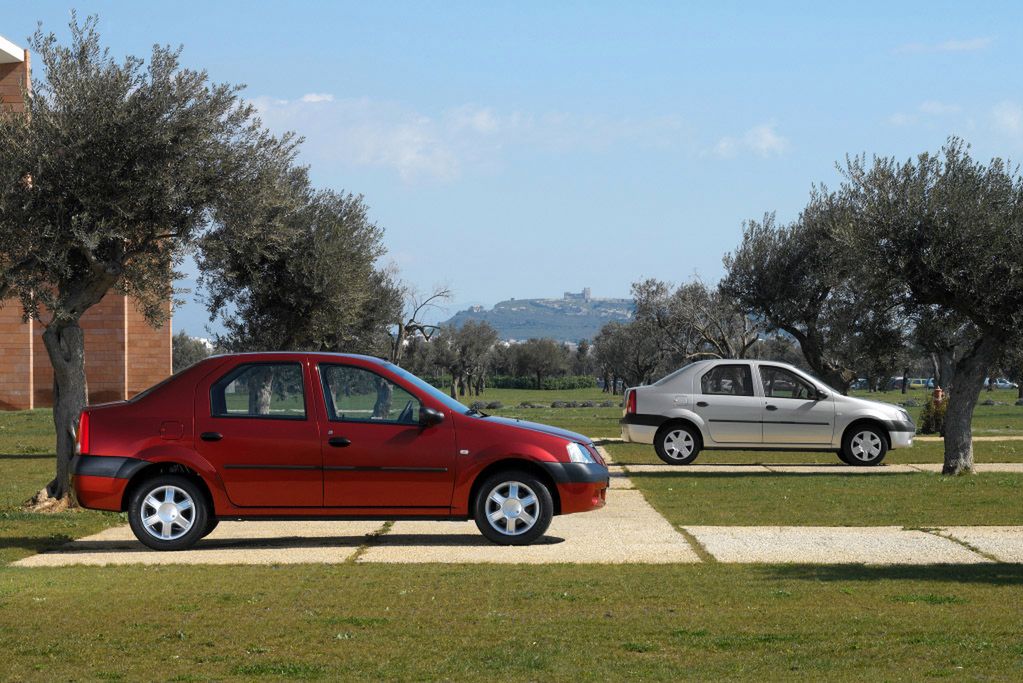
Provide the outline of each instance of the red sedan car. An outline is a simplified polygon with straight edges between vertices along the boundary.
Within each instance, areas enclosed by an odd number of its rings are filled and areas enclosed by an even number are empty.
[[[222,355],[202,361],[128,401],[88,407],[79,418],[73,483],[79,503],[88,508],[128,512],[131,528],[142,543],[159,550],[184,550],[211,532],[221,519],[473,519],[484,536],[499,544],[529,544],[544,534],[554,515],[588,511],[604,506],[610,474],[591,441],[582,435],[539,424],[490,416],[469,409],[405,370],[376,358],[354,355],[288,352]]]

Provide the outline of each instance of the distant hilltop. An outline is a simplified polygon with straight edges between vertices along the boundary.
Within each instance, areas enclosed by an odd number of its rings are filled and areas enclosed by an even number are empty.
[[[512,299],[500,302],[489,310],[482,306],[473,306],[457,313],[443,324],[452,324],[459,327],[469,320],[486,321],[496,329],[503,340],[514,341],[546,337],[565,342],[577,342],[584,339],[592,340],[605,324],[612,321],[629,322],[634,314],[634,303],[632,299],[622,298],[593,298],[589,287],[578,293],[566,292],[560,299]]]

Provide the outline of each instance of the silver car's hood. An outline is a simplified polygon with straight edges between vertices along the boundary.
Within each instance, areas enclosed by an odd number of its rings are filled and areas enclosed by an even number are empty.
[[[850,407],[856,407],[883,411],[887,414],[891,415],[893,419],[902,419],[906,411],[903,407],[890,403],[837,394],[833,395],[836,402]]]

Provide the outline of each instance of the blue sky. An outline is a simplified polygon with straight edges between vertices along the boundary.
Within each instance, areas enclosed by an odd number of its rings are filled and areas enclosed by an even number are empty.
[[[783,221],[795,217],[814,182],[836,182],[835,162],[852,153],[907,156],[939,146],[950,133],[966,138],[980,157],[1023,158],[1023,3],[853,2],[829,8],[826,3],[458,3],[247,2],[6,3],[0,33],[22,46],[37,21],[65,36],[70,7],[100,14],[102,35],[115,54],[147,55],[152,43],[184,44],[184,63],[206,69],[216,81],[241,83],[269,126],[305,135],[304,157],[316,184],[364,194],[376,221],[385,228],[389,257],[407,281],[423,289],[445,283],[456,292],[448,314],[471,304],[553,295],[590,285],[595,296],[627,296],[631,282],[648,276],[679,282],[697,275],[712,283],[722,275],[721,256],[739,242],[743,220],[775,210]],[[191,302],[175,314],[175,328],[202,335],[205,311]]]

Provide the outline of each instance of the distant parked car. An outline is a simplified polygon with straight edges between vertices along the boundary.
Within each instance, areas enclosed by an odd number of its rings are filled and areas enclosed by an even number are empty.
[[[864,378],[859,378],[850,384],[850,389],[855,390],[866,390],[870,388],[868,379]]]
[[[625,414],[621,422],[622,438],[629,442],[653,444],[659,458],[668,464],[683,465],[693,462],[702,450],[801,450],[837,452],[842,461],[851,465],[879,465],[889,449],[911,447],[916,428],[909,414],[900,406],[841,395],[815,378],[790,365],[774,362],[739,360],[711,360],[692,363],[652,384],[627,390]]]
[[[496,544],[525,545],[542,537],[554,515],[588,511],[604,506],[610,475],[593,443],[585,436],[549,426],[486,415],[466,407],[400,367],[370,357],[322,353],[259,353],[216,356],[198,363],[128,401],[88,407],[80,414],[73,481],[78,501],[86,508],[127,512],[131,528],[141,543],[158,550],[186,549],[211,532],[220,519],[314,518],[319,519],[474,519],[481,533]]]
[[[907,389],[924,389],[928,387],[928,383],[926,379],[920,378],[909,378]],[[887,386],[887,390],[901,390],[903,387],[903,377],[891,377]]]
[[[998,378],[994,380],[994,387],[997,389],[1017,389],[1018,385],[1005,378]],[[990,378],[986,378],[984,384],[985,387],[990,386],[991,380]]]

